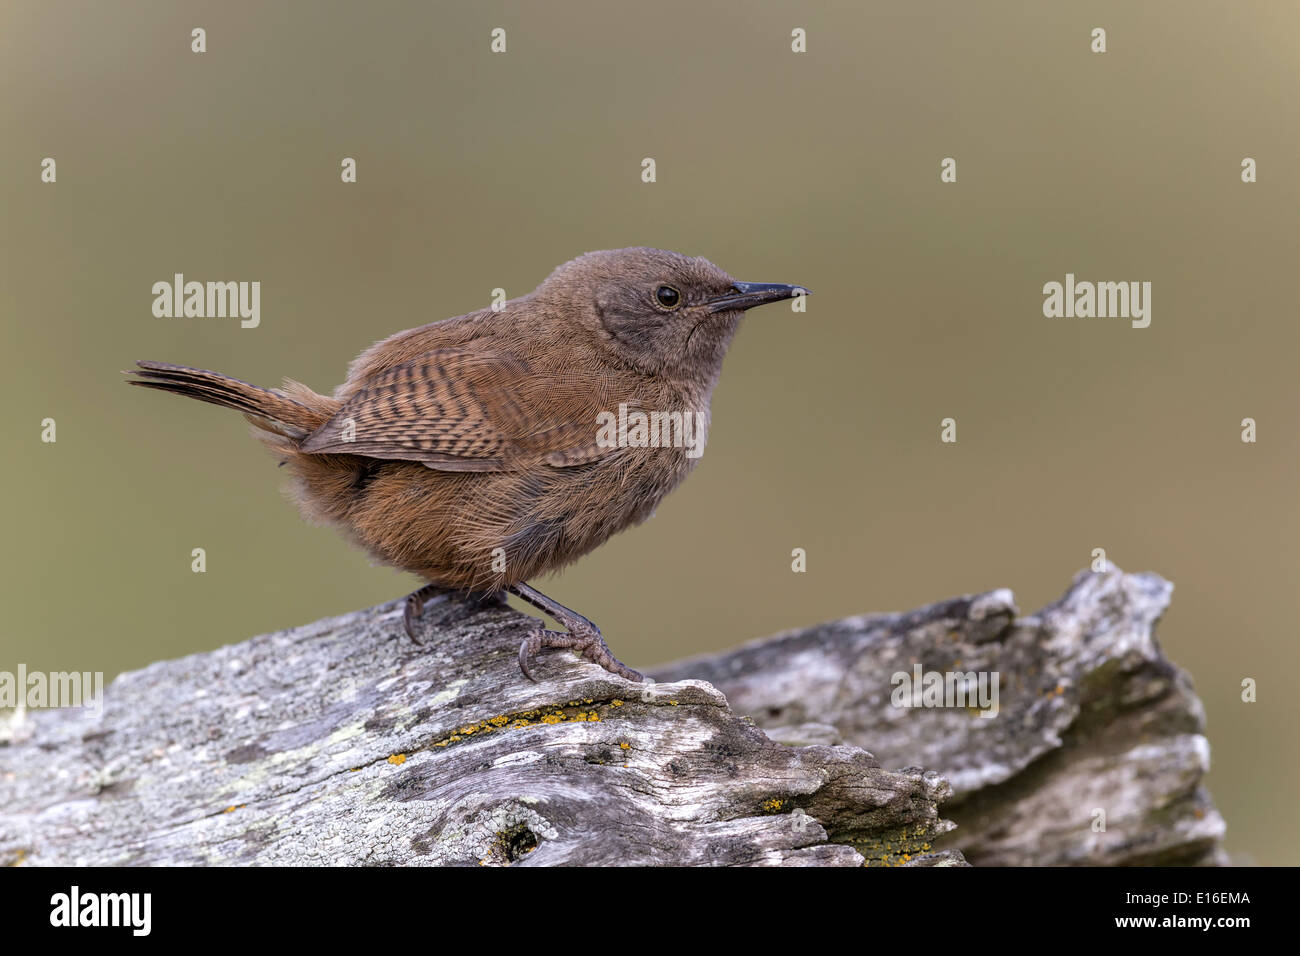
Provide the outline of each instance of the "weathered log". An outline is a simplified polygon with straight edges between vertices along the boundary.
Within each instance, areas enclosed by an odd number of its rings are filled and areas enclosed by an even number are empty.
[[[1198,705],[1184,677],[1161,657],[1150,631],[1170,588],[1156,577],[1113,574],[1081,579],[1061,603],[1018,622],[1007,591],[951,601],[899,616],[857,618],[768,639],[730,653],[663,668],[659,684],[635,685],[565,653],[540,658],[538,685],[521,678],[514,655],[533,621],[504,607],[431,606],[418,647],[402,637],[399,601],[123,674],[110,685],[101,717],[77,710],[19,712],[0,722],[0,862],[32,864],[811,864],[960,864],[963,855],[934,841],[953,827],[937,810],[956,782],[960,846],[981,862],[1196,862],[1213,857],[1223,824],[1199,785],[1207,753]],[[949,709],[890,708],[890,675],[917,659],[947,670],[957,655],[965,669],[999,666],[1007,683],[998,717],[987,720]],[[1090,833],[1092,805],[1109,808],[1108,830]],[[1086,800],[1078,781],[1113,788]]]
[[[1019,618],[1011,591],[999,590],[933,605],[910,613],[853,618],[764,639],[727,653],[678,662],[655,673],[663,681],[688,674],[712,682],[738,712],[748,714],[775,739],[868,746],[885,766],[916,764],[942,772],[954,790],[943,811],[958,826],[940,845],[960,849],[973,865],[1058,865],[1199,864],[1227,862],[1220,845],[1225,825],[1201,782],[1210,764],[1203,709],[1188,676],[1164,657],[1153,628],[1168,605],[1173,585],[1153,574],[1125,574],[1114,568],[1105,573],[1081,572],[1063,598],[1030,617]],[[997,717],[982,718],[975,708],[896,707],[893,674],[913,673],[916,665],[924,672],[992,673],[1001,676]]]
[[[0,859],[37,864],[452,864],[501,863],[860,864],[859,847],[888,862],[946,862],[955,855],[926,854],[930,838],[948,828],[935,811],[948,786],[934,773],[886,771],[857,746],[782,747],[733,712],[717,691],[698,680],[642,687],[565,654],[547,654],[538,664],[545,681],[536,685],[521,677],[515,654],[532,621],[504,607],[476,610],[453,604],[418,648],[402,635],[399,602],[120,675],[107,690],[103,716],[97,721],[82,711],[31,712],[8,724],[0,752]]]

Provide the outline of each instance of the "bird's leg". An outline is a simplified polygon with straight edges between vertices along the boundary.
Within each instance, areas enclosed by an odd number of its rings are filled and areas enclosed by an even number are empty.
[[[613,673],[635,682],[643,682],[644,676],[621,663],[611,652],[596,625],[583,616],[548,597],[524,582],[509,586],[509,591],[538,609],[548,614],[566,628],[568,633],[539,628],[522,643],[519,653],[519,663],[521,670],[528,679],[536,681],[529,669],[529,662],[544,648],[571,648],[581,652],[582,656]]]

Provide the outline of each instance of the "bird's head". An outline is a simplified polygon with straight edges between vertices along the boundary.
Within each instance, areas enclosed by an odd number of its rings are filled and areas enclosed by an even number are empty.
[[[587,253],[557,268],[535,294],[592,336],[602,349],[622,364],[665,378],[711,387],[719,371],[726,350],[745,311],[759,305],[788,299],[807,290],[795,285],[739,282],[706,259],[689,257],[670,251],[639,247]]]

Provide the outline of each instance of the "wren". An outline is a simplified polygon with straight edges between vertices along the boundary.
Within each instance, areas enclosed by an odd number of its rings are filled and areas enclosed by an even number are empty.
[[[241,411],[256,426],[255,433],[289,468],[299,509],[308,520],[333,525],[380,562],[417,574],[429,583],[406,598],[403,623],[410,638],[428,600],[443,594],[502,600],[508,591],[556,619],[567,631],[537,628],[519,648],[519,667],[532,680],[531,662],[542,648],[571,648],[612,672],[637,682],[643,677],[614,658],[596,625],[526,583],[571,563],[622,530],[645,520],[696,465],[709,424],[710,399],[729,345],[746,309],[808,293],[795,285],[739,282],[707,260],[646,247],[587,253],[559,267],[532,292],[497,306],[399,332],[370,347],[351,363],[346,381],[328,397],[290,379],[280,389],[264,389],[214,372],[158,362],[138,361],[131,384],[167,391]],[[679,441],[681,421],[692,424],[692,441]]]

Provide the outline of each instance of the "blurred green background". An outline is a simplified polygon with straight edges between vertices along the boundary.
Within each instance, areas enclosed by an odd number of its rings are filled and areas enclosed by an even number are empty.
[[[1057,597],[1098,546],[1123,569],[1158,571],[1178,586],[1159,635],[1169,656],[1192,673],[1208,711],[1213,793],[1229,824],[1229,851],[1265,863],[1300,863],[1291,736],[1300,708],[1280,678],[1300,671],[1295,628],[1297,549],[1296,317],[1299,5],[1274,3],[510,3],[77,3],[11,0],[0,7],[3,366],[4,613],[0,667],[121,671],[394,598],[417,585],[301,520],[282,496],[283,476],[235,413],[122,386],[119,371],[141,357],[197,365],[270,386],[287,374],[329,392],[357,351],[391,332],[488,305],[493,287],[522,295],[563,261],[590,249],[646,244],[708,257],[742,280],[799,282],[814,290],[806,316],[771,306],[747,317],[715,394],[713,428],[702,466],[648,524],[621,536],[542,588],[597,621],[622,659],[637,667],[852,613],[903,609],[962,593],[1012,586],[1025,612]],[[177,271],[192,279],[261,281],[262,326],[245,331],[236,320],[155,319],[150,286]],[[1152,281],[1153,324],[1043,318],[1041,286],[1069,272],[1083,279]],[[957,158],[958,183],[939,183],[940,159]],[[1107,28],[1109,53],[1090,53],[1092,27]],[[356,157],[360,182],[341,184],[339,162]],[[1240,703],[1242,678],[1259,680],[1259,703]],[[957,419],[959,443],[939,442],[939,421]],[[489,53],[490,30],[507,29],[508,53]],[[1239,441],[1244,416],[1259,422],[1258,445]],[[1244,156],[1259,161],[1259,183],[1239,181]],[[58,184],[38,180],[45,156],[57,159]],[[808,30],[808,53],[790,52],[792,28]],[[57,419],[58,443],[41,444],[40,421]],[[808,550],[808,573],[791,573],[792,548]],[[207,549],[208,573],[190,572],[193,547]],[[189,51],[194,26],[207,29],[207,53]],[[658,183],[640,182],[645,156],[658,161]]]

